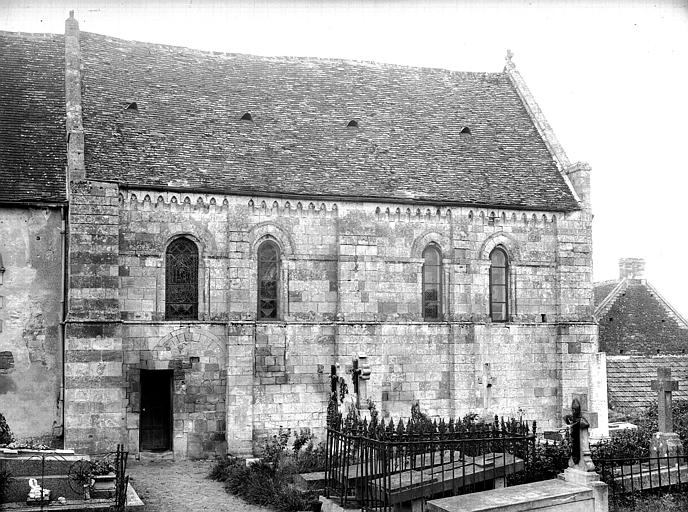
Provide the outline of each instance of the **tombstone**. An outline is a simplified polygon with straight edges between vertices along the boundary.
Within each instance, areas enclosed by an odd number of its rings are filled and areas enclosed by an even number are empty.
[[[671,368],[665,367],[659,367],[657,370],[657,380],[651,381],[651,389],[658,391],[658,432],[655,433],[651,441],[651,457],[662,457],[665,459],[660,461],[660,465],[677,465],[679,462],[678,457],[683,456],[683,446],[679,437],[673,430],[672,403],[672,391],[678,391],[678,381],[671,380]]]
[[[583,414],[581,403],[578,398],[573,398],[571,407],[572,413],[564,416],[564,420],[570,430],[571,436],[571,454],[568,465],[570,469],[574,469],[584,472],[594,472],[595,468],[591,458],[589,439],[589,429],[591,425],[587,418]]]

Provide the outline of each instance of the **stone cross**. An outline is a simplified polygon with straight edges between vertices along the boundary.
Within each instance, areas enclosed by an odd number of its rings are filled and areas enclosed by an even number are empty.
[[[492,391],[492,386],[493,378],[491,375],[490,367],[490,363],[485,363],[483,366],[482,376],[479,379],[479,383],[482,384],[483,406],[483,414],[486,418],[488,414],[491,407]]]
[[[659,432],[673,432],[672,404],[672,391],[678,391],[678,381],[671,380],[671,368],[665,367],[659,367],[657,370],[657,380],[651,380],[651,389],[658,392],[658,428]]]

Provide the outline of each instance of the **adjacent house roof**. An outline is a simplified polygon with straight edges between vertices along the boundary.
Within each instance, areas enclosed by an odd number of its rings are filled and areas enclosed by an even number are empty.
[[[40,202],[56,203],[66,201],[65,180],[66,155],[64,138],[65,130],[64,43],[64,36],[48,34],[23,34],[0,32],[0,203]]]
[[[618,281],[609,281],[595,285],[594,292],[596,309],[595,316],[599,324],[599,342],[600,350],[612,354],[628,353],[649,354],[682,354],[688,352],[688,323],[657,291],[653,286],[644,279],[624,278]]]
[[[651,381],[657,379],[657,367],[670,367],[672,371],[672,379],[679,381],[679,390],[673,393],[672,398],[676,400],[688,400],[688,356],[664,356],[658,357],[636,356],[614,356],[607,358],[607,382],[609,407],[615,410],[628,412],[639,411],[657,402],[657,391],[651,390]]]
[[[307,58],[278,58],[205,52],[183,48],[124,40],[84,32],[80,34],[83,69],[83,120],[86,140],[85,159],[87,177],[116,181],[134,186],[154,186],[251,194],[316,195],[340,198],[368,198],[561,211],[579,209],[578,205],[506,73],[472,73],[361,62]]]

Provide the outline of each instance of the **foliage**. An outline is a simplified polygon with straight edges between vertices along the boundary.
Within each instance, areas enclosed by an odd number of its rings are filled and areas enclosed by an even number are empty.
[[[6,445],[12,443],[14,440],[14,436],[3,414],[0,412],[0,445]]]
[[[671,494],[653,495],[637,496],[633,499],[629,500],[629,504],[618,504],[615,508],[616,512],[685,512],[688,508],[688,495],[684,492],[676,492]]]
[[[8,470],[4,469],[0,469],[0,503],[3,503],[4,501],[5,494],[9,486],[9,480],[12,475]]]
[[[285,429],[281,426],[280,426],[277,434],[268,439],[263,449],[263,460],[268,463],[277,466],[286,455],[287,446],[291,435],[291,429]]]
[[[272,507],[285,512],[309,509],[309,504],[317,497],[312,493],[299,491],[290,484],[294,474],[313,471],[324,470],[325,450],[323,443],[315,445],[314,436],[310,430],[305,428],[293,433],[294,440],[289,451],[289,441],[292,436],[292,430],[280,428],[277,433],[268,439],[264,448],[262,460],[247,467],[244,459],[228,457],[219,461],[211,470],[209,478],[224,482],[227,492],[239,496],[250,503]]]
[[[114,465],[111,461],[100,459],[90,461],[90,471],[92,476],[106,475],[111,473],[115,473],[116,469]]]
[[[527,467],[522,471],[508,477],[509,486],[557,478],[558,474],[562,472],[567,467],[571,449],[569,440],[566,438],[558,443],[552,442],[536,443],[531,457],[525,457]]]

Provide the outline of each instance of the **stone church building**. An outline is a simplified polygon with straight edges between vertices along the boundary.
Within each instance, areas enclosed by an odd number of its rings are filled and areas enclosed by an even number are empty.
[[[593,315],[589,166],[569,161],[509,56],[503,72],[476,73],[313,58],[280,58],[206,52],[80,32],[75,18],[68,18],[65,35],[0,33],[1,90],[10,86],[21,95],[2,98],[11,112],[33,102],[46,111],[31,124],[19,116],[0,120],[4,133],[44,133],[42,145],[18,136],[8,151],[32,154],[32,165],[21,167],[1,152],[0,173],[12,185],[0,208],[4,225],[0,245],[6,281],[22,269],[7,258],[22,238],[31,241],[22,254],[43,250],[17,210],[43,207],[39,199],[16,205],[14,190],[54,169],[53,187],[65,196],[45,219],[58,247],[61,212],[65,212],[65,251],[51,253],[55,272],[31,285],[59,295],[61,268],[64,274],[63,309],[42,321],[50,333],[43,349],[55,352],[54,379],[44,385],[68,447],[95,452],[125,441],[130,451],[171,450],[178,458],[250,452],[279,427],[309,427],[322,435],[333,369],[348,377],[354,360],[364,355],[371,372],[365,391],[385,417],[408,417],[414,400],[431,416],[459,416],[468,413],[520,415],[555,429],[574,395],[583,395],[606,428],[605,364]],[[0,387],[1,408],[9,421],[22,415],[21,385]],[[26,332],[18,329],[0,332],[0,354],[24,351]],[[16,383],[32,378],[30,360],[2,377]],[[9,293],[0,312],[2,322],[21,323],[6,312],[16,300]],[[48,418],[32,427],[39,436],[51,430]],[[42,157],[43,145],[53,145],[57,162]]]

